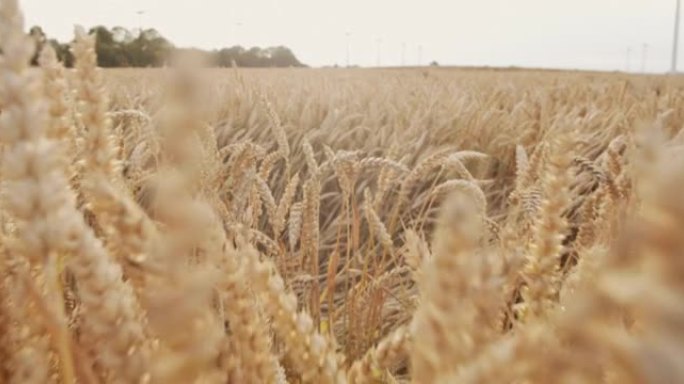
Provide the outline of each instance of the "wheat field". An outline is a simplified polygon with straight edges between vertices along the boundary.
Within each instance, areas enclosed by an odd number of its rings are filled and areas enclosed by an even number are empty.
[[[28,66],[33,53],[16,0],[0,2],[0,192],[0,383],[664,383],[684,383],[684,80],[678,77],[524,70],[388,69],[202,69],[180,65],[174,68],[98,70],[93,38],[77,28],[73,45],[76,67],[66,70],[49,48],[40,53],[40,69]]]

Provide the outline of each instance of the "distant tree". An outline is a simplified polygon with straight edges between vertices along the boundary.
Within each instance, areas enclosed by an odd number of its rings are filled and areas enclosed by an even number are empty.
[[[57,55],[58,60],[62,62],[65,67],[73,67],[74,61],[74,57],[68,44],[63,44],[59,42],[55,39],[51,39],[47,42],[53,47]]]
[[[205,64],[223,67],[229,67],[234,64],[240,67],[299,67],[304,66],[289,48],[282,46],[272,47],[263,49],[258,47],[246,49],[240,46],[235,46],[210,52],[193,49],[187,50],[177,49],[155,29],[145,29],[135,32],[119,26],[110,29],[101,25],[90,28],[89,33],[95,36],[95,40],[98,65],[102,67],[155,67],[163,65],[176,53],[188,53],[193,50],[195,55],[206,56],[207,60],[201,61]],[[37,65],[38,52],[47,44],[53,45],[59,59],[68,67],[72,66],[74,60],[69,44],[63,44],[53,39],[49,39],[39,26],[31,27],[29,34],[36,44],[37,52],[32,62]]]
[[[243,67],[264,67],[264,61],[263,59],[265,56],[260,48],[256,47],[253,47],[248,50],[242,54],[237,62],[238,66]]]
[[[141,30],[136,36],[130,31],[122,27],[115,27],[111,30],[102,26],[98,26],[91,29],[90,33],[95,34],[96,38],[96,50],[98,57],[98,65],[102,67],[142,67],[161,66],[170,53],[172,46],[159,32],[153,29],[149,29]]]
[[[123,51],[123,47],[115,41],[114,36],[105,26],[97,26],[90,29],[89,33],[95,35],[96,43],[96,49],[98,65],[102,67],[118,67],[127,65]]]
[[[59,60],[66,66],[69,67],[73,65],[73,58],[68,44],[63,44],[55,39],[49,39],[46,34],[40,26],[34,26],[29,29],[28,35],[33,41],[35,45],[35,51],[33,56],[31,59],[31,65],[35,66],[39,65],[39,55],[46,45],[50,45],[55,51]]]
[[[246,50],[240,46],[232,46],[234,47],[220,49],[214,53],[214,57],[213,61],[214,65],[221,67],[231,67],[234,63],[239,66],[242,66],[241,56],[245,54]]]
[[[168,57],[173,47],[171,43],[162,36],[159,32],[154,29],[141,30],[137,38],[129,43],[125,44],[125,50],[129,65],[136,67],[157,67],[162,65]]]
[[[120,26],[116,26],[111,29],[112,36],[115,42],[122,44],[129,44],[140,35],[132,31]]]
[[[47,37],[43,30],[40,26],[32,26],[29,31],[29,36],[33,39],[36,49],[36,50],[31,60],[31,65],[38,65],[38,59],[40,52],[43,48],[47,41]]]
[[[213,52],[213,63],[218,66],[223,67],[233,66],[233,62],[240,67],[301,67],[303,65],[296,57],[289,48],[283,46],[273,47],[263,49],[256,47],[248,49],[239,46],[235,46],[230,48],[226,48]]]
[[[439,65],[440,64],[436,61],[432,61],[429,65],[433,67],[438,67]]]
[[[269,53],[271,66],[278,67],[301,67],[302,65],[289,48],[282,46],[277,46],[279,47],[269,48]]]

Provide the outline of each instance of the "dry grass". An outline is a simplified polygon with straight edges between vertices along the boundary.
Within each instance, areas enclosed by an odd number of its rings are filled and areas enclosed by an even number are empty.
[[[32,54],[15,1],[0,3],[0,137],[2,141],[0,265],[0,383],[397,383],[674,383],[684,381],[684,204],[680,196],[684,183],[684,80],[674,77],[631,77],[615,74],[431,69],[393,70],[195,70],[191,68],[99,71],[94,64],[93,40],[79,31],[74,47],[76,71],[65,71],[48,50],[41,55],[42,71],[27,66]]]

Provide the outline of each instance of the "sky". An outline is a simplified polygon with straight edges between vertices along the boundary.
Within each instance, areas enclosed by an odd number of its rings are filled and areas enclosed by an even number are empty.
[[[319,0],[22,0],[27,26],[40,25],[49,36],[64,41],[70,40],[75,23],[89,27],[95,25],[156,28],[177,46],[211,49],[236,45],[263,47],[281,45],[291,48],[300,60],[309,65],[316,66],[351,64],[365,66],[425,65],[434,60],[441,65],[508,66],[661,72],[669,71],[672,49],[676,0]],[[684,47],[679,60],[684,70]]]

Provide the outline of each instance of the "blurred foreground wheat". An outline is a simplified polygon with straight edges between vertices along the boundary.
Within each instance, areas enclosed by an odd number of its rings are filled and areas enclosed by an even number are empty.
[[[0,120],[2,201],[0,243],[0,382],[23,383],[670,383],[684,382],[684,154],[684,89],[680,79],[589,74],[434,70],[426,71],[202,70],[181,66],[172,70],[122,70],[103,74],[96,66],[94,39],[78,28],[72,49],[77,61],[74,72],[65,70],[49,48],[40,53],[40,70],[28,67],[33,53],[16,0],[1,0],[0,5]]]

